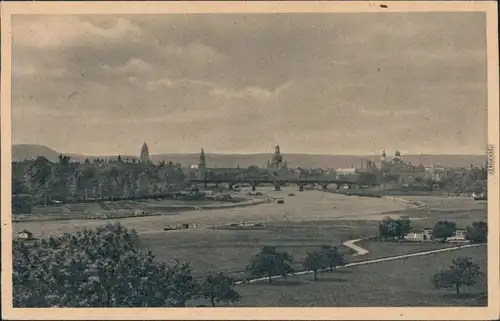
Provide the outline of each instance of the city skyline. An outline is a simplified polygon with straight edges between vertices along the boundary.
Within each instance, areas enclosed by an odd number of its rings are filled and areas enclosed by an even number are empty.
[[[203,147],[207,153],[234,154],[270,153],[275,143],[283,147],[283,153],[371,155],[398,149],[404,154],[485,154],[487,145],[486,56],[485,14],[469,13],[363,13],[253,15],[249,14],[91,16],[15,16],[12,20],[13,43],[12,92],[13,144],[41,144],[62,152],[90,155],[138,154],[141,144],[146,141],[151,154],[172,153],[196,153]]]

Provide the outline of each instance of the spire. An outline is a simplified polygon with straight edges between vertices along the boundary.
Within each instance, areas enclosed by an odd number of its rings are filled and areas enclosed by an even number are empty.
[[[206,160],[205,156],[204,149],[202,148],[200,153],[199,164],[198,163],[199,168],[206,168]]]
[[[147,163],[150,161],[149,151],[148,146],[146,142],[145,141],[141,149],[140,159],[142,161],[140,162]]]

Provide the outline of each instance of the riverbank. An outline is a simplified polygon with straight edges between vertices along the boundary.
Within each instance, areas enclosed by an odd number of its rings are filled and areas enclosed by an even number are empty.
[[[162,201],[144,202],[135,202],[131,201],[127,202],[121,201],[111,202],[111,201],[93,204],[94,203],[88,203],[65,205],[58,207],[54,210],[60,212],[45,214],[29,214],[21,216],[17,215],[13,217],[12,221],[17,223],[63,221],[82,219],[97,220],[106,220],[121,219],[167,215],[174,215],[181,212],[192,211],[203,211],[244,207],[267,203],[270,201],[266,198],[251,198],[238,195],[239,202],[225,202],[204,204],[162,204]],[[141,213],[135,213],[138,209]]]

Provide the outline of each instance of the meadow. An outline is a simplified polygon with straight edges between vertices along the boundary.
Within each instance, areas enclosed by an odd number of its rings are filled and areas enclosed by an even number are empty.
[[[434,289],[431,283],[432,275],[442,268],[446,268],[456,256],[469,256],[479,265],[484,274],[487,268],[486,245],[478,248],[464,249],[433,254],[428,255],[341,269],[331,273],[327,272],[319,274],[317,281],[313,281],[313,275],[289,276],[287,280],[281,279],[274,280],[271,284],[265,282],[239,285],[235,288],[242,296],[242,300],[234,305],[238,307],[254,307],[258,306],[275,307],[375,307],[380,306],[389,307],[474,306],[487,306],[487,282],[486,277],[474,286],[470,287],[463,287],[462,294],[457,295],[453,289]]]

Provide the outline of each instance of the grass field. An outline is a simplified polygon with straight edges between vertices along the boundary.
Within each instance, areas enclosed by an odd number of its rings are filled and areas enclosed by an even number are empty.
[[[279,251],[286,251],[292,254],[294,260],[299,261],[310,251],[316,250],[322,245],[332,245],[341,246],[341,242],[363,235],[370,236],[374,230],[372,226],[354,226],[340,225],[336,222],[326,222],[310,221],[285,224],[281,222],[269,223],[264,228],[256,230],[200,229],[187,232],[172,232],[141,234],[141,247],[152,251],[158,260],[167,261],[177,258],[182,261],[191,261],[194,274],[205,274],[209,272],[217,272],[221,271],[240,274],[251,259],[264,245],[276,246]],[[347,254],[351,251],[346,249]],[[299,263],[296,267],[301,268]]]
[[[456,256],[468,256],[481,266],[482,271],[486,273],[486,246],[472,249],[464,249],[409,258],[342,269],[332,273],[320,273],[318,281],[313,281],[313,275],[308,275],[289,277],[288,280],[278,279],[269,284],[265,282],[259,283],[238,285],[236,289],[244,298],[234,306],[245,307],[333,307],[352,307],[423,306],[487,306],[487,301],[484,296],[487,292],[486,279],[472,287],[464,287],[460,296],[456,295],[453,289],[433,289],[430,279],[441,268],[446,268]]]
[[[203,229],[181,232],[146,233],[141,235],[141,248],[152,251],[159,261],[169,261],[175,259],[191,262],[194,274],[201,275],[211,272],[217,272],[221,271],[232,274],[236,277],[243,277],[245,268],[252,258],[264,245],[276,246],[279,251],[286,251],[293,255],[294,261],[293,265],[298,271],[302,269],[301,262],[308,252],[316,250],[322,245],[336,245],[344,251],[347,262],[371,259],[436,249],[451,246],[446,244],[396,243],[369,241],[362,241],[357,244],[367,249],[371,253],[361,256],[350,256],[355,253],[348,248],[341,245],[346,240],[371,237],[376,234],[376,222],[370,221],[306,221],[304,222],[271,222],[259,229],[235,230],[227,229],[221,230]]]
[[[407,242],[403,243],[395,242],[384,242],[368,240],[361,240],[355,244],[369,251],[369,253],[361,256],[356,257],[352,257],[351,261],[360,261],[372,259],[420,252],[434,250],[444,248],[458,246],[455,244],[427,243],[415,242]]]

